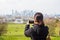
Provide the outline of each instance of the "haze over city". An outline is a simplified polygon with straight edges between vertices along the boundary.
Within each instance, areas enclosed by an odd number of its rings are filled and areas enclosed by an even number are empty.
[[[19,12],[25,10],[32,10],[42,12],[44,14],[48,13],[46,14],[50,15],[53,14],[51,15],[56,14],[60,14],[60,0],[0,0],[0,15],[12,14],[11,11],[13,10],[17,10]]]

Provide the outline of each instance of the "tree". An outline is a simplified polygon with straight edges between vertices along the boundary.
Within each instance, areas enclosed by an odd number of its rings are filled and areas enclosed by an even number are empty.
[[[47,24],[49,28],[49,33],[51,36],[55,36],[56,35],[55,30],[56,26],[57,28],[56,21],[55,19],[49,19]]]
[[[5,18],[0,18],[0,37],[3,33],[7,32],[7,28],[6,30],[7,26],[7,22],[3,19]]]

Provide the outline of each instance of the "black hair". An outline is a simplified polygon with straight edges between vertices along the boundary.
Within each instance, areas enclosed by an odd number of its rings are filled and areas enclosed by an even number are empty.
[[[41,12],[37,12],[34,16],[35,17],[36,15],[36,19],[38,23],[40,19],[42,22],[43,20],[43,14]]]

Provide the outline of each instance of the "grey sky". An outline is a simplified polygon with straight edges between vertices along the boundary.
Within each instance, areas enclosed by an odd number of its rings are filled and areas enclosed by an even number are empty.
[[[25,10],[25,9],[38,11],[44,13],[50,14],[54,14],[58,13],[59,15],[60,11],[60,0],[0,0],[0,14],[3,14],[1,15],[6,14],[10,14],[12,9],[15,10],[22,11],[20,10]]]

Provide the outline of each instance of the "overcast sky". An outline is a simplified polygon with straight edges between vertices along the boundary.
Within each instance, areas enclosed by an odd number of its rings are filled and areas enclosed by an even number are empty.
[[[0,14],[3,14],[1,15],[6,14],[11,14],[11,10],[13,9],[14,10],[19,10],[17,11],[25,10],[25,9],[38,11],[44,13],[50,14],[54,14],[58,13],[59,15],[60,11],[60,0],[0,0]]]

